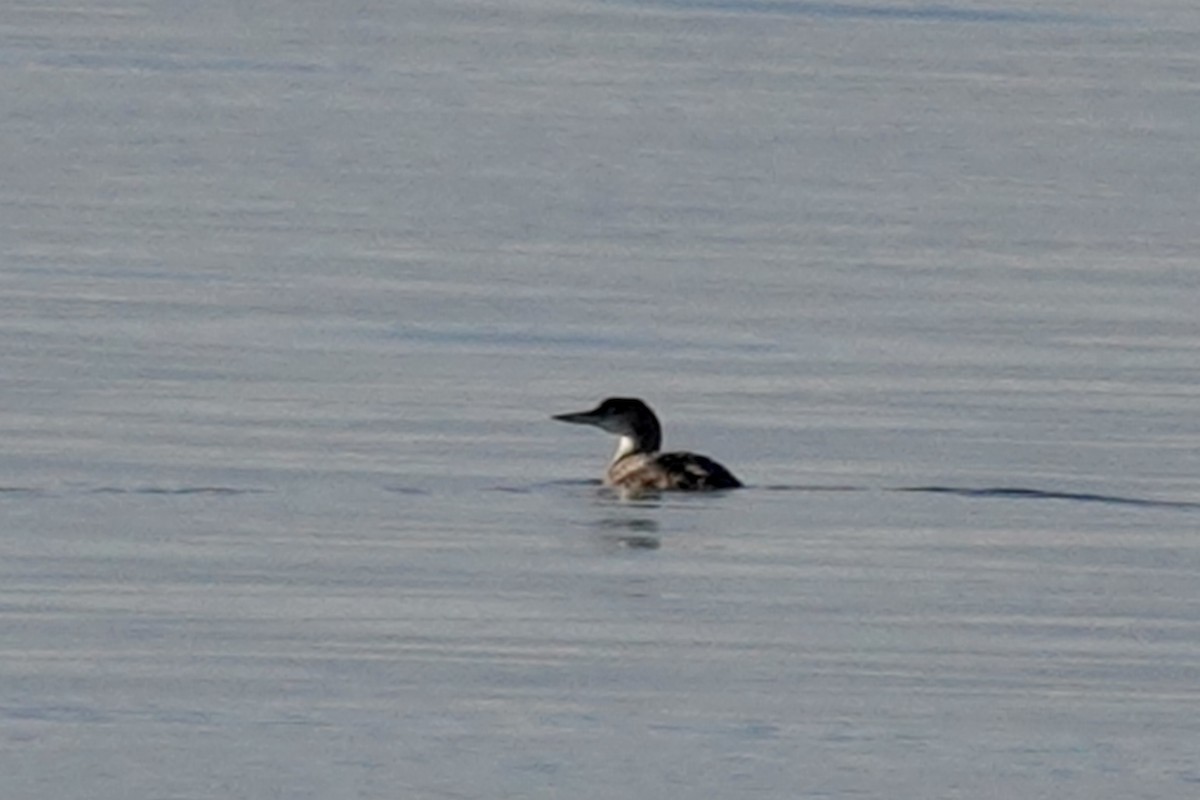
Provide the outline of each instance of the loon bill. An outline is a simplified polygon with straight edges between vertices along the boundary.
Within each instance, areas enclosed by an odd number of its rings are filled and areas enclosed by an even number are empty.
[[[687,452],[659,452],[662,441],[661,426],[655,414],[642,400],[634,398],[608,398],[591,411],[554,415],[554,419],[570,423],[592,425],[620,437],[617,449],[605,475],[605,485],[631,491],[664,490],[703,491],[738,488],[744,485],[723,466],[705,456]]]

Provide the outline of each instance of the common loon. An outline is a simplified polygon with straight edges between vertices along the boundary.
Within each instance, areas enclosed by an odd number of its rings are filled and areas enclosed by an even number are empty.
[[[655,414],[642,400],[633,398],[608,398],[592,411],[554,415],[554,419],[571,423],[592,425],[620,436],[619,444],[605,475],[604,484],[628,491],[663,490],[701,491],[738,488],[744,485],[723,466],[704,456],[688,452],[659,452],[662,440],[661,426]]]

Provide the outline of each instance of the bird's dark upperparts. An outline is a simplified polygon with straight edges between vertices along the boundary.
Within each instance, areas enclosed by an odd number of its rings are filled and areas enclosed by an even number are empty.
[[[743,484],[720,464],[704,456],[688,452],[659,452],[662,442],[661,426],[655,414],[642,400],[634,398],[608,398],[591,411],[554,415],[554,419],[570,423],[592,425],[620,437],[617,449],[605,475],[604,484],[629,491],[667,490],[701,491],[740,488]]]

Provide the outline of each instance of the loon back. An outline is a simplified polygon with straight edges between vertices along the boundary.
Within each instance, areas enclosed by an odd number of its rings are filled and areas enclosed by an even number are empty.
[[[706,456],[688,452],[634,454],[613,461],[608,470],[605,479],[607,485],[634,491],[661,490],[704,491],[739,488],[744,486],[729,470]]]

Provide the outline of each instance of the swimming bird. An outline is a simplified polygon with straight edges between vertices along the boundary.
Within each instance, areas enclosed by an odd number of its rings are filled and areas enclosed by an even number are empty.
[[[555,415],[553,419],[571,423],[593,425],[620,437],[617,449],[605,475],[604,484],[627,491],[664,490],[700,491],[739,488],[744,485],[723,466],[705,456],[689,452],[659,452],[662,441],[661,426],[655,414],[645,402],[635,398],[608,398],[591,411]]]

